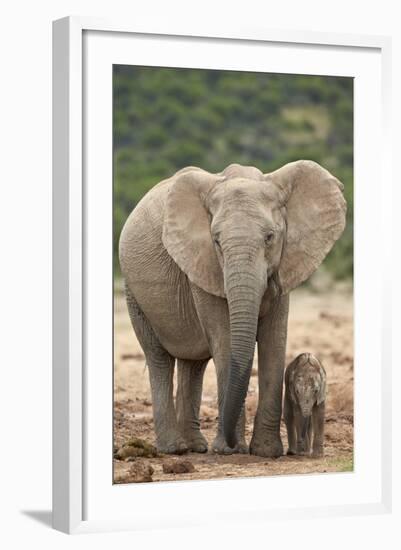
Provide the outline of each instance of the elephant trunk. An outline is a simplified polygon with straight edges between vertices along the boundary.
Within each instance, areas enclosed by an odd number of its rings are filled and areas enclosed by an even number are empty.
[[[238,270],[226,278],[226,292],[229,310],[231,338],[231,354],[228,378],[223,409],[223,427],[225,439],[230,448],[234,448],[237,443],[236,427],[246,398],[252,367],[255,345],[259,312],[261,300],[264,290],[263,286],[257,279],[254,273],[240,272]]]
[[[309,416],[303,417],[301,435],[302,441],[304,441],[306,437],[310,425],[311,417]]]

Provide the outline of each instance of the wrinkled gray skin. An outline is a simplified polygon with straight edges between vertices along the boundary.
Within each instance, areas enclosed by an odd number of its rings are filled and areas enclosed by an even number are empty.
[[[323,456],[324,442],[324,430],[326,387],[326,373],[324,367],[316,357],[308,353],[302,353],[286,368],[285,377],[284,418],[286,424],[289,444],[287,455],[309,455],[313,447],[313,456],[318,457]]]
[[[140,202],[128,218],[120,238],[120,263],[126,286],[127,304],[134,329],[145,354],[149,370],[157,445],[160,452],[181,453],[189,450],[206,453],[207,443],[200,431],[199,416],[204,371],[210,358],[214,359],[217,375],[219,418],[217,435],[211,447],[219,453],[246,452],[244,402],[247,391],[256,341],[258,345],[259,399],[250,448],[252,454],[276,458],[284,452],[279,430],[282,407],[282,391],[288,318],[289,291],[307,279],[320,264],[344,229],[346,205],[342,193],[342,184],[326,170],[312,161],[296,161],[266,175],[255,168],[232,164],[219,174],[211,174],[198,168],[188,167],[156,185]],[[178,384],[175,406],[173,396],[173,373],[176,359],[178,370]]]

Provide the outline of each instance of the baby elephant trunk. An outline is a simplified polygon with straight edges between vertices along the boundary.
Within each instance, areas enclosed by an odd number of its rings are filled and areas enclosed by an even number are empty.
[[[308,432],[309,427],[310,427],[311,418],[310,414],[309,416],[304,416],[303,419],[301,433],[302,441],[304,441]]]

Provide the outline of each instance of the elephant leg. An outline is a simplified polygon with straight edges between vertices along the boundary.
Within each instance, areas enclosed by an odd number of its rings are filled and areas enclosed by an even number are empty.
[[[294,411],[294,418],[297,438],[296,443],[296,455],[305,455],[309,454],[309,447],[310,449],[308,433],[310,429],[310,422],[306,434],[304,434],[304,427],[305,419],[300,411]]]
[[[200,427],[199,414],[201,402],[203,378],[208,360],[193,361],[177,359],[177,383],[176,406],[177,416],[179,429],[187,444],[189,449],[194,452],[203,453],[207,452],[208,448],[207,441],[200,431]]]
[[[250,452],[258,456],[277,457],[283,455],[283,447],[280,434],[280,426],[282,411],[282,399],[283,377],[285,362],[289,297],[285,295],[274,300],[268,313],[260,320],[257,334],[258,344],[258,368],[259,398],[252,439],[250,446]]]
[[[325,404],[324,402],[319,405],[314,405],[312,412],[313,438],[313,446],[312,455],[315,457],[319,457],[323,456],[324,452],[324,434],[325,412]]]
[[[228,355],[225,357],[221,355],[216,355],[214,358],[216,369],[218,396],[218,408],[219,410],[217,435],[212,444],[212,451],[219,454],[227,454],[240,453],[244,454],[248,453],[249,449],[245,439],[245,427],[246,423],[245,406],[242,410],[237,425],[237,438],[238,442],[235,448],[230,448],[226,442],[223,431],[223,413],[225,393],[227,387],[227,383],[229,363]]]
[[[146,362],[148,366],[152,398],[154,424],[155,428],[157,449],[163,453],[182,454],[188,450],[187,446],[179,431],[175,411],[173,397],[173,380],[175,359],[164,349],[129,289],[126,287],[126,297],[129,314],[135,332],[145,354]]]
[[[284,420],[286,425],[288,440],[288,446],[287,455],[296,455],[296,434],[294,416],[293,407],[287,395],[285,395],[284,404]]]
[[[240,415],[237,426],[237,436],[238,444],[234,449],[229,447],[225,440],[223,432],[223,424],[222,419],[225,396],[228,384],[228,375],[230,363],[231,350],[230,329],[230,322],[228,308],[226,300],[207,293],[195,285],[191,285],[191,289],[194,300],[197,313],[209,344],[210,354],[213,358],[216,370],[218,396],[218,409],[219,409],[217,434],[212,444],[212,448],[213,452],[221,454],[231,454],[239,452],[246,453],[249,451],[245,441],[245,415],[244,410]]]
[[[313,428],[313,420],[311,417],[307,433],[307,450],[308,456],[311,452],[312,446]]]

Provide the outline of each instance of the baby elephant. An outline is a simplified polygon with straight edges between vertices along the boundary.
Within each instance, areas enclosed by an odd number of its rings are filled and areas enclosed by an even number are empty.
[[[284,419],[287,429],[289,446],[287,455],[310,455],[313,435],[313,456],[318,457],[323,455],[326,385],[326,372],[319,360],[313,355],[309,353],[302,353],[288,365],[285,375]]]

